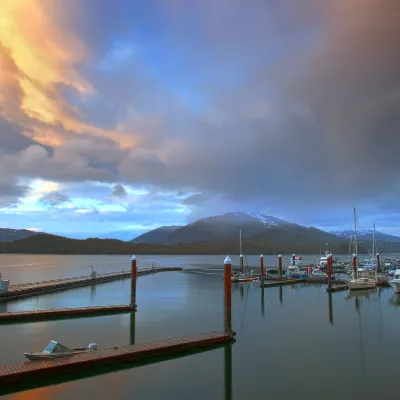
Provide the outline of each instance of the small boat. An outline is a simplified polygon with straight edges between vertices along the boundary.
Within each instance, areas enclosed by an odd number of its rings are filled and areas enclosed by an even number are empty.
[[[286,276],[287,278],[298,279],[307,279],[308,277],[307,271],[303,270],[296,266],[288,266],[286,270]]]
[[[400,294],[400,269],[396,269],[392,280],[388,281],[389,285],[393,288],[395,293],[398,294]]]
[[[352,279],[346,282],[349,290],[360,290],[371,289],[376,288],[377,284],[377,279],[375,279],[373,275],[371,277],[370,271],[367,267],[359,268],[358,254],[357,231],[357,222],[356,211],[355,207],[353,211],[354,213],[354,231],[355,235],[354,236],[355,252],[354,256],[356,257],[356,270],[354,275]]]
[[[97,351],[97,343],[92,343],[87,346],[89,347],[69,348],[56,341],[52,340],[46,347],[42,352],[29,352],[23,353],[26,358],[32,361],[35,360],[52,359],[60,357],[68,356],[85,352],[92,351]]]
[[[328,275],[325,273],[319,268],[313,268],[311,273],[310,276],[311,278],[324,279],[328,279]]]

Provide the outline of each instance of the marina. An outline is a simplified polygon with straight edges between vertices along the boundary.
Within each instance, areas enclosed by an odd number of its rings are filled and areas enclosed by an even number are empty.
[[[361,376],[377,373],[368,360],[373,360],[383,365],[377,372],[381,383],[386,386],[393,379],[394,367],[392,357],[385,356],[400,327],[396,317],[400,303],[391,287],[381,287],[372,292],[351,293],[338,282],[331,286],[343,289],[335,293],[326,293],[327,281],[313,283],[313,279],[290,282],[285,278],[264,277],[265,284],[278,282],[279,286],[260,287],[261,282],[232,283],[231,325],[236,334],[234,344],[211,347],[212,351],[196,348],[189,352],[183,351],[184,358],[168,352],[154,358],[93,367],[26,381],[24,385],[4,384],[0,392],[6,396],[24,389],[27,396],[34,393],[64,399],[78,396],[84,390],[88,396],[107,399],[105,394],[111,387],[117,397],[134,390],[138,399],[158,399],[167,391],[172,397],[213,398],[260,398],[264,373],[275,381],[270,396],[287,398],[308,394],[307,373],[300,367],[307,356],[308,369],[323,366],[328,373],[335,373],[341,382],[340,389],[335,386],[325,398],[336,398],[344,390],[356,387],[365,400],[379,395],[385,399],[386,387],[378,391],[368,382],[359,384],[346,378],[350,372],[362,382]],[[224,257],[195,256],[185,262],[180,258],[165,256],[165,264],[182,264],[183,271],[143,276],[138,282],[136,300],[139,311],[85,318],[35,321],[27,321],[22,325],[7,324],[2,326],[3,335],[13,338],[11,346],[0,345],[2,364],[16,370],[15,365],[25,364],[23,353],[43,348],[44,343],[55,339],[74,348],[93,342],[98,344],[97,354],[103,349],[128,348],[133,345],[195,336],[200,332],[211,332],[223,326],[224,314],[222,301]],[[4,302],[9,312],[27,309],[49,309],[71,302],[82,307],[98,304],[127,304],[131,302],[131,283],[129,278],[91,287],[80,287],[57,294],[53,293]],[[249,264],[255,272],[260,264],[260,256],[248,256]],[[302,350],[296,350],[298,358],[289,357],[297,340],[302,340]],[[211,384],[205,385],[200,382],[181,383],[197,375]],[[322,391],[326,382],[320,374],[320,380],[314,384],[314,391]],[[294,378],[294,385],[285,385],[284,375],[290,373]],[[277,257],[263,256],[264,263],[273,265]],[[345,353],[353,355],[344,364],[340,362]],[[235,380],[239,363],[243,380]],[[377,346],[365,346],[372,339],[377,341]],[[155,374],[157,385],[152,384]],[[125,263],[131,262],[125,255]],[[96,263],[101,264],[101,255]]]

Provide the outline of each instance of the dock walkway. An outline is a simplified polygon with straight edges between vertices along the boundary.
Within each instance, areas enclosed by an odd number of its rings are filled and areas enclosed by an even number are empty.
[[[0,386],[22,382],[26,382],[54,375],[58,375],[75,371],[85,370],[88,371],[92,367],[100,365],[106,365],[127,362],[134,363],[141,360],[179,353],[186,353],[201,348],[211,347],[218,344],[230,342],[233,340],[232,334],[219,332],[207,333],[184,337],[171,339],[161,340],[145,343],[111,348],[103,350],[85,352],[80,354],[62,357],[52,360],[28,361],[24,363],[0,366]]]
[[[0,313],[0,324],[4,323],[25,322],[35,320],[41,320],[58,319],[61,317],[69,317],[73,318],[79,316],[102,315],[132,312],[136,308],[131,305],[111,305],[109,306],[96,306],[73,308],[53,309],[43,310],[21,311]]]
[[[0,292],[0,302],[40,294],[90,285],[109,282],[111,281],[123,279],[131,277],[131,270],[126,270],[122,271],[99,274],[95,277],[90,276],[84,276],[69,278],[65,278],[53,280],[15,285],[10,286],[8,292]],[[157,268],[139,269],[136,275],[141,276],[156,273],[170,271],[182,271],[182,268],[178,267],[159,267]]]

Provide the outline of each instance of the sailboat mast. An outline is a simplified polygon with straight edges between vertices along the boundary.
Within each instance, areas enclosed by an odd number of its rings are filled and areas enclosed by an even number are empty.
[[[242,275],[244,272],[244,263],[242,245],[242,233],[241,228],[239,232],[240,236],[239,238],[240,240],[240,271]]]
[[[242,232],[241,230],[239,231],[240,237],[240,247],[239,252],[240,250],[240,255],[242,255]]]
[[[358,276],[358,251],[357,234],[357,229],[356,214],[356,210],[355,208],[353,209],[354,215],[354,227],[355,239],[354,237],[355,243],[355,248],[356,260],[356,264],[357,276],[355,277],[357,280]]]

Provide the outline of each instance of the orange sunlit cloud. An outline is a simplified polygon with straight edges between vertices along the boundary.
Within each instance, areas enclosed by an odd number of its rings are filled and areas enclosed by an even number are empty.
[[[41,143],[56,146],[61,144],[64,140],[60,134],[51,135],[52,129],[43,129],[43,124],[53,126],[60,127],[66,131],[104,136],[119,142],[121,146],[128,147],[133,145],[133,140],[131,136],[114,131],[109,131],[84,123],[80,117],[79,110],[67,103],[59,91],[57,85],[62,84],[74,89],[79,94],[83,96],[91,96],[95,91],[91,84],[77,72],[75,66],[89,55],[84,44],[71,32],[66,32],[58,26],[56,20],[51,18],[52,8],[52,0],[2,0],[0,6],[0,65],[1,69],[0,84],[0,110],[8,120],[21,123],[16,116],[21,115],[28,118],[30,123],[34,121],[40,124],[38,130],[30,124],[31,132],[29,136]],[[16,96],[20,97],[18,101],[13,100]]]

